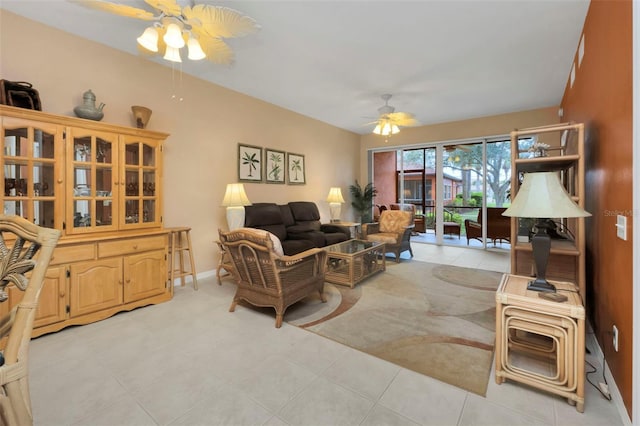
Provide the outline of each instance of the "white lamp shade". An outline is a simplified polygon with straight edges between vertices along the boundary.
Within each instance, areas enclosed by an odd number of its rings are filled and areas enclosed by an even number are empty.
[[[571,198],[561,183],[556,172],[538,172],[534,173],[525,173],[524,180],[511,205],[502,215],[507,216],[529,218],[563,218],[586,217],[591,215],[576,204]]]
[[[158,52],[158,34],[157,30],[153,27],[148,27],[141,36],[137,38],[137,42],[143,47],[148,50],[154,52]]]
[[[331,187],[327,198],[327,202],[332,203],[344,203],[345,201],[342,195],[340,187]]]
[[[169,23],[166,28],[166,32],[163,39],[168,46],[178,49],[184,47],[185,43],[183,38],[181,29],[178,25],[174,23]]]
[[[200,44],[196,38],[190,37],[187,42],[188,52],[188,58],[191,60],[200,60],[205,58],[206,56],[205,52],[202,49]]]
[[[166,60],[173,62],[182,62],[179,49],[167,45],[166,49],[165,54],[163,58]]]
[[[382,128],[380,124],[377,124],[373,131],[374,134],[376,134],[380,135],[382,131]]]
[[[239,183],[233,183],[231,184],[227,184],[226,191],[222,203],[223,206],[228,207],[237,207],[241,206],[252,205],[248,198],[245,192],[243,184]]]
[[[224,197],[222,203],[222,205],[227,207],[226,212],[226,216],[229,230],[237,229],[244,226],[245,215],[244,206],[251,204],[245,192],[243,184],[239,183],[226,184],[227,185]]]

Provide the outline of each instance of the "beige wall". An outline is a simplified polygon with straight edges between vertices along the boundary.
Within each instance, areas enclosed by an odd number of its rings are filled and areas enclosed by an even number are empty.
[[[452,122],[448,122],[403,129],[397,134],[385,141],[385,137],[372,134],[366,134],[361,137],[360,159],[361,181],[367,183],[367,154],[369,150],[376,149],[400,147],[414,145],[502,135],[508,135],[512,130],[557,123],[559,119],[557,105],[545,108],[497,115]]]
[[[43,25],[0,9],[0,78],[30,82],[39,90],[44,111],[56,114],[73,116],[73,107],[81,103],[83,92],[91,88],[99,101],[105,103],[103,122],[133,126],[130,105],[144,105],[154,110],[147,129],[170,133],[165,145],[164,202],[164,226],[191,226],[197,271],[201,273],[214,269],[217,261],[217,228],[226,228],[225,210],[220,206],[227,183],[237,181],[236,159],[238,142],[305,155],[307,184],[295,186],[250,183],[245,185],[248,196],[252,202],[285,202],[295,200],[308,200],[318,203],[323,220],[329,221],[329,209],[325,200],[330,187],[341,186],[347,200],[342,213],[342,219],[352,219],[347,187],[358,177],[359,136],[298,114],[183,74],[180,95],[185,99],[181,102],[172,100],[172,69],[144,58],[124,53]]]
[[[44,112],[73,116],[73,108],[82,101],[82,93],[91,88],[99,101],[106,103],[104,122],[133,126],[130,105],[144,105],[154,110],[147,128],[171,134],[165,145],[164,202],[164,226],[191,226],[197,270],[203,272],[215,269],[218,251],[213,242],[217,237],[217,229],[226,227],[225,210],[220,206],[226,183],[237,181],[236,159],[238,142],[304,154],[307,168],[307,184],[302,186],[255,184],[244,184],[252,202],[307,200],[317,202],[324,220],[329,220],[329,209],[325,199],[330,186],[341,186],[347,203],[342,208],[342,219],[353,219],[348,188],[356,178],[367,183],[367,151],[371,149],[506,134],[513,129],[558,122],[557,107],[409,128],[385,142],[384,138],[373,134],[357,135],[187,75],[182,75],[182,84],[170,67],[101,45],[37,23],[0,9],[0,78],[29,81],[40,91]],[[181,103],[171,98],[175,93],[185,99]]]

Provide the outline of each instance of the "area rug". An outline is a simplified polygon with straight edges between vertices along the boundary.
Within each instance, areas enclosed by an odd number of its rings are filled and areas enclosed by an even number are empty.
[[[316,295],[290,307],[284,317],[287,322],[369,354],[483,396],[486,392],[493,357],[495,330],[495,293],[502,273],[411,260],[398,263],[387,262],[387,270],[359,283],[354,289],[326,283],[327,304],[321,303]]]

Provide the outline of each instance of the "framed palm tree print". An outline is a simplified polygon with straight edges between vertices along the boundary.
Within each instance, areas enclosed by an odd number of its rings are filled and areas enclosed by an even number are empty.
[[[285,184],[285,170],[286,172],[285,163],[285,152],[265,148],[265,157],[264,161],[265,165],[265,177],[266,183]]]
[[[291,153],[287,153],[287,175],[289,184],[305,184],[305,164],[304,155],[297,154]]]
[[[262,148],[254,146],[239,144],[238,147],[238,175],[239,181],[256,182],[262,182]]]

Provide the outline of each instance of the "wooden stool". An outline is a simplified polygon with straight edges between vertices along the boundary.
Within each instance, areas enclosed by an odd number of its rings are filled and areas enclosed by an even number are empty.
[[[191,227],[176,227],[172,228],[166,228],[170,231],[169,248],[170,264],[169,268],[171,285],[174,285],[175,279],[180,278],[181,282],[181,286],[185,286],[185,276],[191,275],[195,290],[198,289],[195,266],[190,236]],[[185,261],[184,256],[185,252],[188,252],[190,266],[189,270],[185,269]],[[175,264],[176,255],[178,256],[178,268]]]

